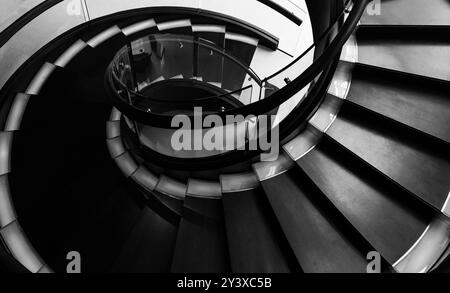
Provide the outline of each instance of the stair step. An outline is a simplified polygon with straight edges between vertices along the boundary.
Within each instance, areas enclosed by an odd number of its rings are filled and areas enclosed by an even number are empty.
[[[286,237],[300,265],[304,272],[366,272],[366,257],[367,251],[361,251],[360,243],[344,232],[347,228],[342,229],[342,224],[338,219],[333,207],[321,200],[321,195],[319,191],[298,176],[298,170],[294,169],[283,174],[261,182],[262,186],[276,215]]]
[[[450,41],[448,37],[450,31],[450,27],[394,27],[384,26],[380,27],[360,26],[357,32],[358,46],[358,62],[360,63],[417,75],[450,81],[450,47]]]
[[[184,78],[190,78],[194,76],[194,61],[195,45],[190,41],[194,41],[193,37],[187,37],[188,41],[181,40],[177,42],[169,40],[166,40],[166,36],[153,36],[156,40],[163,51],[162,55],[152,51],[151,61],[156,68],[160,68],[161,75],[166,79],[176,76],[181,74]],[[154,51],[156,48],[152,48]],[[157,49],[158,52],[161,49]]]
[[[208,46],[216,47],[217,49],[222,50],[225,48],[225,32],[197,32],[196,35],[200,44],[205,44],[205,46],[199,46],[197,50],[198,65],[196,74],[203,77],[203,80],[207,82],[222,82],[222,78],[224,62],[224,57],[218,52],[207,47]]]
[[[342,109],[338,117],[327,132],[330,137],[378,170],[383,174],[437,209],[441,211],[448,194],[448,178],[450,178],[450,155],[446,144],[439,143],[422,135],[416,131],[409,129],[389,120],[384,119],[380,116],[374,115],[362,109],[346,104]]]
[[[96,31],[87,36],[83,37],[83,41],[88,44],[85,48],[76,55],[65,68],[77,73],[89,76],[94,76],[99,75],[103,77],[105,70],[115,55],[127,42],[127,37],[117,27],[118,32],[112,35],[105,35],[105,40],[101,41],[103,38],[98,37],[106,33],[109,30],[100,31]],[[89,46],[90,41],[96,47]],[[100,38],[98,41],[97,38]]]
[[[158,18],[157,21],[156,25],[158,29],[161,33],[186,34],[192,34],[192,27],[191,20],[189,19],[179,19],[164,21],[158,21]]]
[[[226,244],[226,235],[223,220],[223,212],[222,201],[215,199],[203,199],[186,196],[184,205],[183,216],[180,222],[172,264],[171,271],[177,273],[222,273],[230,271],[228,248]]]
[[[177,232],[177,227],[166,220],[148,207],[144,207],[137,222],[124,245],[120,254],[116,260],[112,272],[141,273],[162,273],[170,271],[171,260],[175,244]]]
[[[438,267],[434,269],[433,272],[438,273],[450,273],[450,247],[447,247],[446,251],[445,251],[441,257],[441,258],[435,266],[437,266]]]
[[[292,271],[285,245],[280,228],[261,189],[254,189],[246,191],[235,193],[224,194],[223,199],[224,210],[232,269],[234,273],[286,273]]]
[[[246,70],[244,69],[249,67],[251,63],[257,47],[258,45],[258,40],[242,35],[231,33],[226,33],[225,52],[229,55],[233,57],[241,63],[243,67],[240,66],[236,63],[226,58],[224,59],[223,76],[223,83],[225,88],[232,91],[242,88],[247,74]]]
[[[84,237],[83,242],[87,250],[82,256],[85,260],[83,266],[86,266],[92,272],[101,272],[110,271],[113,266],[114,260],[120,253],[124,244],[129,236],[139,218],[142,208],[136,201],[139,194],[134,189],[134,187],[127,183],[115,190],[100,206],[88,209],[90,214],[85,212],[84,217],[86,218],[81,221],[83,227],[87,227],[83,232]]]
[[[387,71],[377,68],[373,68],[362,66],[357,66],[353,72],[352,84],[348,94],[347,99],[352,102],[373,111],[450,143],[450,99],[447,98],[450,91],[450,83],[442,83],[438,81],[426,79],[416,76],[406,76],[400,73]]]
[[[426,228],[432,218],[431,210],[417,200],[413,201],[407,192],[403,191],[397,186],[389,182],[381,175],[361,164],[358,159],[347,154],[340,150],[339,147],[327,140],[323,142],[297,162],[300,166],[316,185],[328,198],[333,204],[348,220],[392,266],[414,244]]]
[[[446,0],[429,0],[425,1],[421,0],[406,0],[382,1],[373,1],[369,4],[367,12],[363,15],[361,21],[363,24],[398,25],[450,25],[450,3]]]

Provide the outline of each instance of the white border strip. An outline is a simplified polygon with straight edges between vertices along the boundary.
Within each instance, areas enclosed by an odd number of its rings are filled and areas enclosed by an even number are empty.
[[[187,190],[187,185],[183,183],[171,178],[164,175],[161,175],[157,184],[155,188],[155,190],[168,196],[179,200],[184,200]]]
[[[414,244],[399,260],[394,263],[393,268],[400,273],[427,273],[439,259],[445,251],[450,243],[450,219],[439,214],[425,230],[419,238]]]
[[[66,67],[69,62],[86,47],[89,45],[82,40],[78,40],[61,55],[59,57],[54,63],[55,65],[63,68]]]
[[[8,174],[11,170],[10,165],[10,159],[11,149],[13,137],[13,132],[6,132],[2,131],[1,133],[0,131],[0,175]]]
[[[5,174],[0,176],[0,228],[4,227],[15,221],[17,217],[11,198],[10,193],[9,183],[7,174]]]
[[[233,193],[242,192],[255,189],[259,186],[260,183],[255,173],[253,172],[247,172],[249,173],[228,174],[224,174],[220,175],[220,181],[222,192],[223,194],[228,193]]]
[[[27,238],[24,233],[20,225],[17,220],[4,227],[0,230],[0,234],[3,240],[13,256],[17,260],[27,269],[32,273],[36,273],[42,268],[44,264],[40,257],[36,252]]]
[[[5,126],[5,131],[15,131],[19,130],[23,116],[30,98],[30,95],[22,93],[18,93],[15,97],[14,101],[10,109]]]
[[[279,155],[277,160],[273,161],[266,161],[268,162],[263,161],[259,162],[252,165],[255,172],[260,182],[262,182],[283,174],[291,169],[295,164],[293,160],[283,151]]]
[[[48,62],[46,62],[41,68],[37,74],[36,74],[25,92],[26,94],[33,95],[38,95],[43,86],[47,80],[53,72],[56,67],[55,65]]]
[[[95,36],[88,41],[86,42],[90,47],[94,48],[98,46],[102,43],[116,35],[122,32],[118,26],[116,25],[113,26],[105,30],[99,34]]]
[[[133,24],[122,29],[123,34],[127,36],[129,36],[144,30],[149,29],[153,27],[156,27],[156,23],[154,19],[148,19],[150,20],[146,20]]]
[[[448,217],[450,217],[450,191],[445,202],[443,206],[441,212],[442,210],[442,213]]]
[[[195,32],[203,32],[220,33],[226,33],[226,27],[224,26],[217,25],[213,25],[195,24],[197,25],[192,25],[192,31]]]
[[[235,33],[227,32],[225,35],[226,40],[232,40],[248,44],[256,47],[257,45],[258,47],[259,40],[255,38],[250,37],[245,35]]]
[[[172,29],[185,27],[189,27],[191,26],[191,22],[190,19],[186,19],[182,20],[179,20],[164,22],[157,24],[159,31],[162,31]]]
[[[192,196],[201,198],[214,199],[221,199],[222,195],[220,182],[219,184],[218,182],[199,180],[190,178],[188,181],[186,195],[188,196]]]

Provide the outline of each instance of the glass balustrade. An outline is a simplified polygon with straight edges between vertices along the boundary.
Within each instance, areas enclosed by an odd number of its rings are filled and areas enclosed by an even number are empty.
[[[270,132],[291,115],[300,114],[303,120],[311,113],[296,111],[304,107],[312,111],[318,100],[316,87],[325,76],[326,66],[321,65],[320,70],[314,67],[330,54],[330,44],[337,40],[341,29],[345,24],[354,2],[349,0],[335,22],[289,65],[262,80],[249,68],[211,42],[192,36],[165,34],[156,34],[133,41],[119,51],[111,64],[110,84],[122,102],[118,107],[128,117],[139,122],[134,131],[142,144],[152,148],[156,141],[168,141],[167,137],[142,138],[141,133],[167,133],[167,131],[154,131],[154,129],[167,129],[172,135],[176,128],[171,123],[175,115],[180,114],[188,115],[192,122],[196,116],[195,109],[201,107],[203,120],[207,114],[216,114],[222,118],[223,125],[216,127],[200,125],[202,131],[216,131],[221,134],[226,134],[232,127],[242,127],[246,144],[271,136]],[[217,154],[217,152],[194,154],[183,153],[182,157],[207,157]],[[233,122],[228,123],[224,117],[240,115],[244,118],[239,123]],[[261,132],[258,123],[265,116],[267,125]],[[233,149],[226,148],[224,152],[238,150],[240,146],[235,144]],[[332,63],[327,58],[327,67]],[[333,60],[340,54],[333,54]],[[165,155],[178,156],[171,153]]]
[[[134,107],[144,112],[168,115],[190,111],[196,106],[201,106],[207,112],[220,112],[239,107],[251,103],[253,98],[259,98],[260,86],[261,82],[258,76],[231,56],[227,56],[220,48],[215,47],[206,41],[196,40],[192,37],[164,34],[166,35],[153,35],[133,41],[118,52],[111,64],[111,68],[115,87],[121,98]]]

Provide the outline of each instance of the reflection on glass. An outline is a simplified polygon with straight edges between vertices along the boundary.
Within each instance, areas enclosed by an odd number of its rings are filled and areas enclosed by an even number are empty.
[[[222,48],[216,48],[210,43],[203,40],[197,41],[192,37],[169,34],[157,34],[138,39],[123,47],[116,55],[111,65],[115,88],[124,100],[143,111],[162,114],[168,114],[192,112],[194,107],[202,107],[205,112],[220,112],[242,106],[251,102],[254,95],[259,93],[260,80],[250,70],[231,57],[224,54]],[[224,60],[228,61],[233,71],[222,73]],[[226,81],[222,76],[230,75]]]
[[[226,53],[224,49],[207,39],[166,34],[153,35],[134,41],[117,54],[112,64],[115,89],[124,101],[141,111],[172,117],[178,114],[185,114],[197,117],[207,114],[219,113],[253,103],[265,98],[269,98],[280,89],[290,84],[302,74],[310,65],[312,60],[317,60],[335,38],[345,16],[344,11],[338,20],[313,44],[291,64],[262,81],[258,77],[248,66]],[[136,123],[135,132],[140,143],[155,151],[171,156],[198,158],[214,155],[239,148],[246,143],[255,144],[272,134],[267,130],[275,128],[295,109],[301,106],[301,101],[311,93],[314,86],[324,73],[320,71],[316,76],[306,80],[304,86],[296,86],[288,99],[273,109],[268,109],[265,115],[255,117],[251,115],[245,117],[241,123],[223,121],[219,126],[199,125],[204,136],[225,136],[221,142],[230,142],[225,138],[227,134],[241,133],[242,143],[229,148],[222,148],[218,151],[189,149],[182,152],[174,152],[170,145],[174,129]],[[259,123],[267,117],[271,117],[262,130]],[[202,113],[193,112],[196,107],[201,107]],[[193,135],[198,128],[194,124]]]
[[[122,57],[116,57],[115,62],[122,66],[116,73],[116,77],[122,85],[123,91],[130,91],[123,98],[146,112],[169,114],[190,111],[196,106],[209,107],[207,111],[218,112],[230,109],[231,105],[222,101],[224,97],[228,97],[230,101],[236,102],[235,107],[239,107],[260,101],[269,98],[275,93],[298,78],[310,65],[312,60],[317,60],[337,35],[340,27],[349,11],[348,6],[333,24],[315,42],[290,64],[262,81],[243,61],[225,52],[225,48],[219,46],[210,39],[199,36],[191,36],[168,34],[158,34],[145,37],[135,41],[118,53]],[[310,93],[310,86],[313,86],[320,76],[320,74],[300,88],[296,88],[294,93],[283,103],[268,112],[273,113],[278,111],[277,124],[287,117],[290,112],[301,104],[302,100]],[[220,101],[219,106],[208,105],[208,99],[215,102]]]
[[[222,83],[223,75],[222,77],[223,71],[224,58],[222,54],[211,49],[204,47],[200,47],[198,50],[198,67],[196,72],[196,76],[201,77],[203,81],[209,82],[213,82]],[[215,44],[205,39],[201,38],[199,40],[200,43],[215,45]]]
[[[194,76],[194,46],[192,38],[185,37],[178,39],[174,38],[170,35],[154,35],[139,39],[131,43],[131,50],[132,54],[130,55],[133,65],[139,90],[143,89],[155,82],[163,80],[178,78],[183,78],[188,79]]]

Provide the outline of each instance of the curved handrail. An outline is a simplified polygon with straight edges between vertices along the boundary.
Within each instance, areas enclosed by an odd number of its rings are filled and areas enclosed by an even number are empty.
[[[246,105],[240,108],[227,110],[222,112],[214,113],[225,120],[227,115],[241,115],[245,116],[252,115],[256,116],[268,113],[282,104],[296,94],[305,87],[317,77],[336,55],[340,53],[342,47],[355,29],[366,7],[370,0],[353,0],[353,7],[347,19],[331,43],[312,65],[311,65],[302,73],[297,77],[275,92],[269,98],[260,100],[254,103]],[[171,118],[170,116],[144,112],[126,103],[120,102],[121,98],[117,99],[117,94],[110,87],[113,86],[112,81],[111,74],[106,74],[106,81],[111,91],[109,91],[112,96],[116,106],[125,114],[142,123],[164,128],[171,128]],[[193,115],[188,115],[191,120],[195,120]],[[108,68],[109,72],[112,69]]]
[[[273,1],[269,0],[256,0],[259,2],[269,7],[282,15],[287,18],[291,21],[299,26],[302,24],[302,20],[290,11],[285,9],[284,7],[277,3]]]
[[[190,101],[202,102],[200,101],[206,101],[212,99],[220,98],[239,93],[248,89],[252,87],[252,84],[247,86],[240,89],[221,94],[217,95],[213,95],[208,97],[197,98]],[[119,79],[115,73],[112,73],[112,76],[115,82],[119,83],[123,90],[127,89],[127,86]],[[130,91],[130,93],[134,96],[139,98],[140,99],[148,99],[148,97],[140,93],[134,91]],[[151,100],[159,102],[165,102],[168,101],[160,98],[159,98],[151,98]]]

